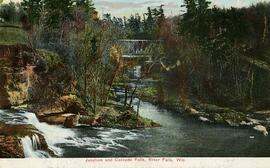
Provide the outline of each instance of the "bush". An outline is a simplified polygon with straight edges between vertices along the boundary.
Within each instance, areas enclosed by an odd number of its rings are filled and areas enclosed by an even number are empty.
[[[15,44],[27,44],[27,35],[24,31],[19,28],[11,27],[1,27],[0,25],[0,44],[10,45]]]
[[[46,62],[49,66],[49,68],[51,68],[57,65],[62,62],[62,61],[59,55],[53,52],[52,52],[45,50],[41,49],[43,50],[39,50],[39,54]]]
[[[9,4],[2,4],[0,7],[0,16],[1,20],[3,20],[5,22],[17,23],[20,22],[22,17],[25,16],[25,12],[24,11],[19,4],[15,4],[14,2],[10,2]]]

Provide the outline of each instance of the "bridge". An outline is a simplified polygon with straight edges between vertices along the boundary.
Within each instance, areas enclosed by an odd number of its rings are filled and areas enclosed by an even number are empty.
[[[141,72],[143,72],[146,70],[149,65],[153,63],[152,55],[148,55],[150,54],[146,51],[148,47],[154,44],[161,44],[164,42],[161,40],[155,40],[137,39],[123,39],[119,40],[119,45],[122,47],[123,53],[122,57],[124,61],[133,66],[133,68],[130,73],[134,76],[133,77],[137,78],[141,76]]]
[[[123,39],[118,41],[123,50],[123,56],[121,56],[125,59],[136,59],[140,58],[147,59],[151,59],[151,55],[146,55],[148,54],[144,51],[152,44],[160,44],[164,41],[160,40],[154,40],[136,39]]]

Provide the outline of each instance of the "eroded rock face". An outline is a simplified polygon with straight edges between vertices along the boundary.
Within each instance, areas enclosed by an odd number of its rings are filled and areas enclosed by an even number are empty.
[[[22,142],[22,138],[27,137],[31,137],[36,136],[39,140],[39,150],[42,150],[46,152],[51,156],[55,156],[55,154],[49,149],[46,141],[44,137],[34,126],[25,124],[17,125],[12,125],[8,124],[0,123],[0,158],[24,158],[24,152]]]
[[[6,89],[5,88],[5,83],[3,83],[7,80],[6,79],[3,75],[0,74],[0,108],[3,109],[10,108],[11,106],[11,104],[8,98],[9,97]]]
[[[26,53],[31,51],[27,46],[23,45],[9,45],[11,46],[0,45],[0,108],[8,108],[12,105],[18,105],[23,103],[28,100],[27,99],[30,75],[27,71],[27,66],[28,66],[33,63],[33,58],[29,57]]]
[[[40,134],[40,133],[34,126],[26,124],[19,125],[15,125],[0,123],[0,135],[12,136],[23,137],[31,135],[32,136],[34,134]]]
[[[0,158],[22,158],[26,157],[24,155],[23,147],[21,143],[20,138],[13,136],[8,136],[0,135]]]

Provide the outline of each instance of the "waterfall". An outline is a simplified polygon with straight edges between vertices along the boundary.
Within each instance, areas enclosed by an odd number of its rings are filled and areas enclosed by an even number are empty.
[[[32,158],[49,157],[49,154],[46,152],[39,150],[41,148],[40,141],[38,135],[35,134],[31,137],[27,136],[21,139],[22,147],[23,145],[24,154],[26,158]]]
[[[37,150],[41,147],[38,135],[34,134],[32,137],[32,145],[34,150]]]
[[[23,110],[17,111],[1,110],[0,108],[0,122],[2,122],[8,124],[28,124],[32,125],[39,130],[39,131],[45,139],[47,143],[49,150],[53,151],[56,155],[61,156],[63,153],[63,151],[59,144],[73,144],[75,140],[73,140],[76,136],[76,131],[71,129],[64,128],[63,126],[53,125],[48,124],[44,122],[40,122],[34,113],[31,113]],[[41,145],[40,140],[38,134],[33,135],[21,138],[21,141],[26,157],[50,157],[48,153],[40,150],[42,146]]]
[[[34,113],[25,112],[25,113],[21,114],[25,117],[25,121],[26,123],[34,125],[38,130],[42,132],[42,133],[45,138],[49,148],[50,149],[57,155],[62,155],[62,149],[56,144],[63,143],[73,143],[72,138],[76,137],[75,136],[75,132],[73,130],[64,128],[62,126],[50,125],[46,123],[39,122],[39,121]],[[32,136],[32,141],[34,141],[38,142],[40,140],[37,138],[33,138]],[[38,145],[40,143],[34,143]]]

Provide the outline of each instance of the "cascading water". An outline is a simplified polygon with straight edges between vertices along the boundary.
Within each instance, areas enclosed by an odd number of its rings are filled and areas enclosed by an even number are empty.
[[[38,135],[34,134],[32,137],[32,145],[34,150],[36,150],[40,149],[41,146],[40,141]]]
[[[38,130],[42,132],[48,144],[49,148],[55,152],[57,156],[58,155],[62,155],[62,150],[61,148],[57,146],[57,144],[62,143],[66,143],[66,144],[74,142],[72,140],[75,136],[75,132],[70,129],[62,128],[64,127],[54,125],[50,125],[46,123],[43,123],[39,122],[39,121],[34,113],[25,112],[21,114],[24,116],[25,116],[25,121],[30,124],[34,125]]]
[[[79,148],[85,152],[85,154],[95,152],[114,152],[120,150],[124,150],[128,151],[127,147],[121,144],[121,142],[126,141],[131,141],[137,139],[145,137],[136,130],[125,130],[105,128],[93,128],[89,127],[83,128],[71,129],[63,128],[62,126],[50,125],[46,123],[40,123],[35,114],[23,111],[18,111],[14,112],[4,111],[0,110],[0,121],[10,124],[30,124],[34,126],[41,132],[45,139],[49,147],[56,155],[61,156],[66,156],[66,150],[73,148]],[[24,150],[25,157],[48,157],[48,155],[40,150],[40,144],[38,136],[36,135],[30,137],[26,137],[22,138],[22,142]],[[82,132],[88,132],[85,134]]]
[[[32,141],[30,137],[28,136],[23,138],[21,139],[23,140],[21,140],[24,152],[25,157],[35,157],[36,155],[32,145]]]
[[[44,137],[48,145],[49,149],[53,151],[56,155],[61,156],[63,152],[61,148],[57,145],[62,144],[67,144],[75,142],[72,140],[75,136],[75,132],[73,130],[64,128],[62,126],[50,125],[46,123],[40,123],[35,114],[23,111],[10,112],[2,110],[0,110],[0,122],[4,122],[8,124],[30,124],[32,125],[40,131]],[[34,135],[30,137],[29,136],[25,137],[21,140],[25,153],[26,157],[48,157],[49,155],[39,150],[41,146],[40,145],[40,140],[37,134]]]
[[[40,141],[38,135],[35,134],[31,137],[27,136],[21,139],[21,141],[23,148],[24,152],[24,156],[27,158],[46,158],[51,156],[46,152],[41,150],[40,151],[41,146]]]

